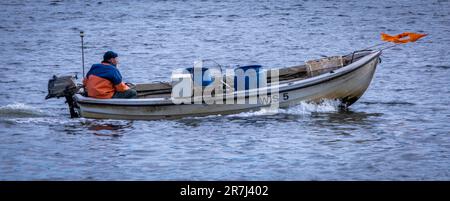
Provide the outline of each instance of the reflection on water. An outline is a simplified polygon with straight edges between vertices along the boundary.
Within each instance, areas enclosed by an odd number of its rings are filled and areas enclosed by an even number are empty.
[[[93,122],[88,125],[87,126],[88,130],[92,132],[94,135],[101,136],[107,136],[118,137],[122,136],[125,132],[125,129],[129,128],[133,125],[132,124],[131,122],[128,122],[124,125],[119,124],[103,123],[105,124]]]
[[[133,122],[124,120],[100,120],[80,118],[71,119],[70,123],[64,123],[63,126],[62,132],[67,134],[74,135],[90,133],[94,135],[101,136],[106,136],[119,137],[132,130],[133,126]],[[59,131],[61,125],[55,124],[51,125],[55,129]]]
[[[322,126],[326,126],[324,125],[326,124],[331,124],[343,126],[348,125],[369,125],[373,124],[374,119],[381,118],[382,118],[383,113],[375,113],[359,112],[353,111],[350,109],[346,109],[348,110],[339,110],[338,112],[334,113],[317,113],[312,116],[318,119],[314,121],[318,123]],[[322,122],[324,124],[322,125],[321,124]]]

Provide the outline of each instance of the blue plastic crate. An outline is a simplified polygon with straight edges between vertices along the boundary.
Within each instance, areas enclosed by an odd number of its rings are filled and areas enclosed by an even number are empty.
[[[245,90],[249,90],[250,88],[250,80],[249,76],[246,76],[244,75],[248,72],[247,71],[251,69],[255,71],[256,80],[257,84],[256,82],[257,89],[259,87],[259,83],[260,75],[262,72],[262,66],[260,65],[250,65],[246,66],[241,66],[234,69],[235,74],[234,81],[234,88],[236,92],[238,90],[238,86],[237,85],[238,79],[242,79],[242,76],[245,76],[245,83]],[[244,74],[242,75],[235,73],[239,70],[243,70],[242,71]]]

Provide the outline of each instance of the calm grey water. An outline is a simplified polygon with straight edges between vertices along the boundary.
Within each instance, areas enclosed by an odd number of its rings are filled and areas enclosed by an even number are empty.
[[[0,6],[0,180],[450,180],[450,47],[450,4],[449,0],[431,1],[412,0],[379,2],[352,0],[339,2],[327,1],[151,1],[126,1],[1,1]],[[120,69],[127,82],[168,81],[172,69],[189,66],[198,58],[211,58],[224,65],[262,64],[266,68],[294,65],[321,55],[340,55],[378,43],[380,32],[395,34],[405,31],[423,32],[431,34],[418,43],[402,45],[383,53],[382,60],[371,85],[363,97],[347,111],[338,110],[333,104],[317,105],[303,104],[271,116],[258,111],[228,116],[215,116],[175,120],[134,121],[71,119],[63,100],[45,100],[47,80],[54,74],[81,72],[79,30],[85,30],[86,62],[88,66],[101,60],[102,53],[112,49],[120,54]]]

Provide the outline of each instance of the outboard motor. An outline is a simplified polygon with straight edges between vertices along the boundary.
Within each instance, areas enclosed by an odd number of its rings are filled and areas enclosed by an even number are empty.
[[[77,76],[68,75],[70,76],[63,76],[57,77],[55,74],[52,79],[49,80],[48,85],[48,93],[45,99],[65,97],[66,98],[66,102],[69,106],[70,113],[72,118],[79,117],[79,113],[75,110],[76,104],[76,103],[73,98],[73,95],[79,91],[81,87],[80,85],[77,85],[75,80]]]

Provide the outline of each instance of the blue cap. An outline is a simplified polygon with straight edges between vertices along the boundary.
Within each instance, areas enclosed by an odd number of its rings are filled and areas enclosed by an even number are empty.
[[[105,61],[107,61],[111,59],[111,58],[115,58],[118,57],[118,54],[112,51],[108,51],[104,54],[103,59]]]

